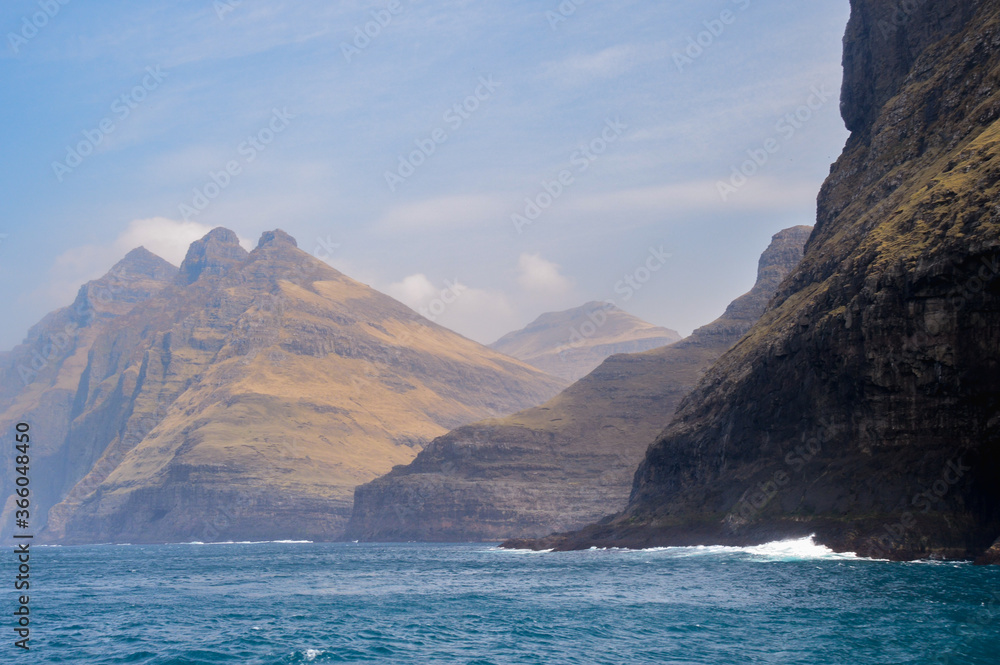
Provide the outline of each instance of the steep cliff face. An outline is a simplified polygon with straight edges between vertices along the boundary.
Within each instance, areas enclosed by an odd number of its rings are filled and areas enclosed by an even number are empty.
[[[981,555],[1000,534],[1000,210],[1000,2],[891,3],[855,0],[845,46],[844,116],[853,134],[820,194],[817,226],[800,267],[784,282],[773,304],[747,337],[713,367],[638,468],[628,509],[581,532],[518,545],[566,548],[606,545],[642,546],[672,544],[747,543],[812,533],[835,549],[888,558],[946,557],[969,558]],[[913,11],[898,15],[885,36],[878,23],[904,4]]]
[[[48,509],[89,470],[88,461],[101,453],[87,440],[69,448],[66,437],[77,410],[77,389],[86,370],[88,354],[95,343],[113,321],[154,296],[171,284],[177,274],[177,268],[140,247],[131,252],[106,275],[81,287],[73,304],[49,315],[30,330],[24,342],[10,352],[0,354],[0,431],[8,432],[21,420],[31,423],[36,441],[32,451],[33,462],[46,471],[32,476],[35,528],[44,527]],[[0,521],[0,538],[9,535],[14,498],[9,474],[2,474],[0,482],[0,493],[7,498]],[[7,469],[13,468],[12,449],[4,448],[0,458]]]
[[[171,282],[145,299],[124,288],[119,297],[142,301],[106,321],[87,349],[74,356],[76,372],[60,378],[71,396],[61,431],[47,431],[43,416],[26,393],[19,396],[6,417],[30,421],[40,447],[54,445],[56,454],[36,461],[34,478],[41,481],[61,462],[73,470],[54,491],[42,539],[60,543],[213,541],[235,539],[332,539],[339,536],[349,513],[354,486],[413,459],[420,446],[453,427],[487,416],[511,412],[549,398],[564,385],[551,377],[426,321],[398,302],[352,280],[296,248],[295,240],[280,231],[265,233],[255,251],[246,253],[233,232],[218,228],[192,246],[181,268],[155,275]]]
[[[682,337],[674,330],[655,326],[636,317],[607,302],[590,302],[580,307],[569,310],[544,314],[521,330],[510,333],[491,345],[493,349],[519,359],[552,375],[568,381],[577,381],[595,369],[607,358],[615,354],[638,353],[678,342]]]
[[[898,94],[917,60],[930,46],[943,39],[952,37],[965,29],[982,4],[981,0],[912,0],[907,2],[861,1],[851,2],[852,14],[844,40],[844,82],[841,99],[842,114],[848,130],[864,140],[868,137],[885,104]]]
[[[648,445],[668,422],[678,402],[697,382],[707,368],[746,333],[765,308],[783,278],[797,265],[812,227],[797,227],[778,233],[760,259],[757,283],[750,292],[733,302],[722,317],[674,345],[638,354],[611,356],[601,366],[548,403],[505,418],[463,427],[433,441],[409,466],[395,468],[390,474],[357,488],[347,538],[374,541],[489,541],[548,534],[555,530],[579,527],[626,504],[634,470]]]

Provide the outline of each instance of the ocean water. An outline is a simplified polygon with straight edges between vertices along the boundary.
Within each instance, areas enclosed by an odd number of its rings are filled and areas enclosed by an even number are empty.
[[[806,540],[749,548],[671,548],[638,552],[617,550],[564,553],[509,552],[485,545],[392,545],[283,543],[147,546],[106,546],[35,549],[32,558],[32,650],[24,654],[15,649],[11,613],[1,627],[0,662],[128,664],[456,663],[482,665],[507,663],[842,664],[1000,663],[1000,569],[950,563],[888,563],[835,554]],[[9,554],[0,563],[0,574],[14,578]],[[13,590],[5,594],[5,608],[13,608]]]

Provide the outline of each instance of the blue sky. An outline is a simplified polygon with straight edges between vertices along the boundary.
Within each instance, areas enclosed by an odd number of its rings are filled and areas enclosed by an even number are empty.
[[[814,221],[816,193],[847,138],[839,113],[841,39],[849,12],[848,1],[810,3],[788,0],[596,0],[475,2],[471,0],[363,1],[200,0],[164,1],[8,0],[0,10],[5,46],[0,55],[4,95],[2,186],[5,213],[0,221],[1,348],[10,348],[44,313],[70,302],[81,282],[99,275],[139,243],[178,264],[186,244],[217,225],[234,229],[250,247],[264,230],[282,228],[298,238],[300,247],[478,341],[488,343],[546,311],[607,299],[652,322],[687,332],[715,318],[728,302],[751,287],[758,257],[775,231]],[[461,294],[445,307],[434,306],[442,290]],[[741,165],[752,177],[729,180]]]

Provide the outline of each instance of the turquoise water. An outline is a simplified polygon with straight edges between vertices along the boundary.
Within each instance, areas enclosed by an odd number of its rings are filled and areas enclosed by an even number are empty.
[[[250,544],[42,548],[32,558],[32,651],[24,655],[13,648],[13,628],[1,629],[0,663],[227,663],[252,664],[319,663],[597,663],[802,664],[1000,663],[1000,569],[961,564],[876,562],[840,556],[801,542],[744,549],[711,548],[563,553],[510,552],[483,545]],[[0,574],[14,578],[9,556],[0,562]],[[6,608],[13,607],[14,591],[8,591]]]

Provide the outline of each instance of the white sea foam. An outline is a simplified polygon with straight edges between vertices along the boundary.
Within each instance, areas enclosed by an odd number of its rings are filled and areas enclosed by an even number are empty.
[[[266,541],[269,542],[279,544],[313,544],[314,541],[306,540],[279,540],[277,541]]]
[[[318,657],[324,654],[325,652],[320,650],[312,649],[308,649],[304,652],[304,656],[307,662],[312,662]]]
[[[772,542],[756,546],[738,547],[724,546],[660,547],[637,550],[617,547],[607,548],[592,547],[585,551],[630,554],[662,553],[677,558],[726,555],[749,555],[761,560],[778,561],[823,560],[866,560],[853,553],[838,553],[825,546],[817,544],[813,535],[805,538]],[[553,549],[539,550],[493,548],[497,551],[528,554],[540,554],[551,553]]]
[[[313,541],[305,540],[279,540],[275,541],[228,541],[205,543],[207,542],[195,541],[180,544],[187,545],[241,545],[264,544],[313,544]]]
[[[551,553],[555,550],[553,549],[535,550],[529,549],[505,548],[497,547],[492,547],[486,551],[516,554],[546,554]]]
[[[791,540],[777,541],[760,545],[743,547],[721,546],[709,546],[654,548],[639,551],[644,552],[660,552],[669,553],[675,556],[738,555],[749,555],[762,560],[777,561],[830,560],[863,560],[854,553],[838,553],[827,547],[816,543],[814,535],[809,537]]]

